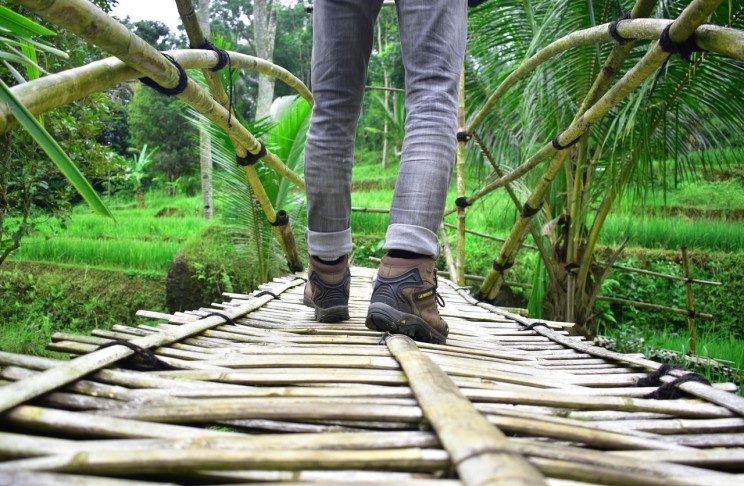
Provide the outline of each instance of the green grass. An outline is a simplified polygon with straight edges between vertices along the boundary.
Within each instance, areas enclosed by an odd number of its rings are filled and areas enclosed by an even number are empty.
[[[679,217],[641,217],[637,215],[629,215],[622,214],[610,216],[605,223],[600,238],[601,242],[614,247],[627,236],[631,245],[654,249],[677,249],[684,245],[691,249],[736,252],[744,248],[744,224],[736,221],[701,219],[690,220]]]
[[[21,246],[10,258],[14,261],[32,261],[71,264],[96,268],[121,269],[166,273],[176,252],[188,238],[203,231],[210,223],[200,217],[200,199],[196,197],[157,197],[150,194],[146,199],[147,208],[137,208],[135,203],[127,201],[115,201],[110,205],[116,221],[96,215],[85,206],[77,206],[63,229],[57,221],[40,220],[38,226],[42,231],[23,240]],[[174,214],[168,216],[156,216],[163,211]]]

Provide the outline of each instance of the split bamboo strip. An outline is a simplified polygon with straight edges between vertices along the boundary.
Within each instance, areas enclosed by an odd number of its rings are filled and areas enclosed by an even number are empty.
[[[51,369],[31,379],[3,387],[3,395],[0,399],[0,412],[5,411],[34,397],[75,380],[92,371],[97,370],[135,353],[131,349],[120,346],[104,348]],[[138,338],[130,342],[145,349],[171,343],[201,332],[224,322],[224,318],[213,316],[195,322],[183,325],[176,330]],[[231,318],[241,316],[258,308],[273,299],[267,295],[256,299],[252,303],[241,306],[227,313]],[[303,284],[303,280],[295,280],[276,289],[274,293],[279,294],[291,288]]]
[[[45,473],[26,471],[15,471],[11,472],[6,472],[0,475],[0,486],[82,486],[80,485],[92,486],[179,486],[175,483],[171,483],[143,481],[124,479],[100,478],[89,476],[84,476],[67,474]]]
[[[227,470],[249,470],[364,469],[390,471],[432,471],[444,469],[448,464],[447,454],[443,451],[412,448],[401,449],[356,451],[322,450],[307,451],[301,450],[233,450],[189,449],[181,450],[173,449],[151,450],[144,456],[138,451],[123,450],[111,452],[94,450],[83,454],[66,454],[0,463],[0,471],[28,470],[96,474],[126,474],[130,472],[135,463],[139,474],[164,472],[179,473],[208,469]]]
[[[472,406],[446,374],[422,353],[408,337],[398,335],[386,337],[386,344],[409,378],[415,395],[427,419],[432,425],[455,466],[462,481],[466,484],[493,484],[538,485],[545,484],[544,478],[527,463],[510,445],[501,432],[491,426]]]

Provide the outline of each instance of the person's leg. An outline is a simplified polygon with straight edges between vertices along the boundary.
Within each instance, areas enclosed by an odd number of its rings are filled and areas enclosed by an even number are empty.
[[[444,212],[447,191],[455,161],[459,80],[465,52],[467,28],[466,2],[462,0],[397,0],[400,35],[406,76],[406,111],[405,135],[399,174],[392,204],[385,246],[386,250],[405,250],[437,258],[440,253],[437,232]]]
[[[459,79],[465,52],[467,21],[465,0],[397,0],[400,33],[406,77],[406,124],[402,158],[391,209],[385,247],[389,251],[380,264],[366,321],[367,328],[405,334],[420,341],[444,344],[448,333],[447,323],[439,316],[435,258],[440,254],[437,233],[443,215],[447,190],[455,160]]]
[[[309,256],[308,279],[303,300],[305,304],[315,309],[315,319],[321,322],[333,322],[349,319],[348,304],[350,281],[347,256],[352,248],[350,225],[351,207],[351,179],[356,128],[361,109],[369,59],[372,47],[374,23],[383,0],[316,0],[314,4],[311,85],[315,102],[306,144],[304,169],[308,210],[308,228],[306,235]]]
[[[362,103],[367,75],[367,67],[372,47],[374,23],[383,0],[316,0],[314,4],[313,23],[313,46],[311,76],[311,86],[315,102],[306,144],[304,169],[308,209],[308,229],[306,235],[309,254],[324,260],[334,260],[350,253],[352,248],[350,227],[351,205],[351,179],[356,129]]]

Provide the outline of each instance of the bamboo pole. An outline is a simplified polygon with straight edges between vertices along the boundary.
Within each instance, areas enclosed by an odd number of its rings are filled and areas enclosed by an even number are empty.
[[[661,305],[629,300],[606,296],[598,296],[597,300],[627,305],[635,307],[658,311],[668,312],[680,315],[689,315],[688,311],[668,306]],[[695,314],[698,317],[709,319],[713,319],[714,315],[707,313],[699,312]]]
[[[696,334],[695,319],[696,313],[693,300],[692,285],[690,274],[690,268],[687,250],[687,247],[683,245],[681,248],[684,274],[686,280],[685,285],[687,309],[687,320],[689,335],[690,354],[696,355]]]
[[[512,229],[496,260],[493,267],[478,291],[480,296],[486,296],[491,300],[495,299],[502,284],[506,271],[514,262],[518,250],[525,238],[534,217],[540,210],[545,195],[553,179],[559,170],[568,154],[564,149],[556,154],[533,191],[525,203],[522,213]]]
[[[0,412],[7,410],[39,395],[71,382],[92,371],[98,370],[123,358],[130,356],[135,353],[130,349],[120,346],[114,346],[101,349],[50,369],[32,378],[6,386],[0,399]],[[131,341],[135,345],[147,349],[168,344],[201,332],[224,322],[223,318],[216,316],[211,316],[191,323],[185,324],[174,330],[137,338]],[[267,295],[256,299],[252,302],[224,312],[231,318],[237,317],[253,311],[272,300],[271,296]],[[279,294],[295,286],[303,284],[304,280],[294,280],[274,290],[274,294]]]
[[[415,343],[404,335],[394,335],[386,338],[385,342],[393,355],[400,363],[411,383],[411,387],[427,419],[431,423],[447,452],[462,481],[467,485],[498,484],[521,485],[545,485],[544,478],[533,468],[511,447],[503,434],[487,422],[472,406],[446,374],[418,349]]]
[[[471,234],[477,236],[487,239],[504,243],[507,239],[494,236],[484,233],[472,230],[465,229],[466,234]],[[538,250],[537,246],[527,245],[523,245],[523,248],[534,250]],[[457,226],[449,223],[442,223],[447,228],[457,229]]]
[[[35,115],[39,115],[97,92],[103,91],[112,87],[116,84],[141,77],[140,72],[114,57],[109,57],[89,64],[46,76],[12,87],[10,91]],[[313,99],[309,89],[297,78],[287,71],[262,59],[240,53],[229,51],[232,69],[248,70],[275,77],[294,89],[302,98],[312,105]],[[194,49],[165,51],[174,57],[184,69],[201,69],[213,67],[218,60],[216,52]],[[17,123],[8,106],[0,103],[0,133],[5,133]]]
[[[449,271],[446,276],[449,277],[450,275],[457,276],[457,271],[449,242],[448,236],[446,232],[444,222],[440,226],[440,237],[442,242],[442,246],[443,250],[446,260]],[[440,274],[444,275],[445,272],[439,272]]]
[[[465,209],[464,205],[457,205],[457,212],[458,233],[457,241],[456,275],[456,282],[462,286],[466,283],[464,277],[465,271]],[[458,200],[465,197],[465,150],[466,138],[458,136],[456,155],[457,191]],[[462,66],[459,80],[458,113],[457,117],[458,133],[465,134],[465,70],[464,65]]]

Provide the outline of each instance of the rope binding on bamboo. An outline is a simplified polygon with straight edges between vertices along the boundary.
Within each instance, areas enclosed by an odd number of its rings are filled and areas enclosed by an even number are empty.
[[[662,32],[659,38],[659,47],[665,52],[669,53],[670,57],[675,54],[679,54],[681,57],[689,62],[693,52],[699,52],[703,50],[697,45],[695,33],[685,40],[681,42],[674,42],[669,35],[670,29],[673,24],[669,24]]]
[[[462,197],[458,197],[455,201],[455,205],[460,208],[466,208],[472,205],[473,203],[468,201],[467,197],[461,196]]]
[[[631,18],[631,14],[628,12],[613,22],[609,24],[608,28],[610,36],[620,45],[624,45],[635,40],[631,38],[625,38],[620,35],[617,30],[618,25],[620,21],[627,20]]]
[[[267,290],[264,290],[255,295],[256,298],[266,295],[269,295],[278,300],[279,298],[279,296],[272,292]]]
[[[466,131],[458,131],[456,135],[456,138],[458,142],[465,142],[469,141],[471,137],[470,136]]]
[[[672,371],[679,370],[684,370],[684,368],[678,365],[664,364],[644,378],[639,379],[636,384],[636,387],[659,387],[654,391],[642,397],[646,399],[665,400],[679,399],[687,395],[677,387],[684,383],[692,381],[704,384],[711,386],[710,382],[704,377],[698,373],[690,372],[669,382],[664,383],[661,379],[664,376],[670,375]]]
[[[237,164],[243,167],[248,166],[254,165],[263,157],[267,154],[267,150],[263,141],[259,140],[258,141],[260,145],[260,149],[258,153],[254,154],[247,152],[245,156],[236,155],[236,160]]]
[[[151,351],[124,340],[116,340],[100,345],[97,349],[99,350],[107,347],[118,346],[124,346],[134,351],[134,354],[124,359],[123,362],[129,368],[139,371],[162,371],[175,370],[178,369],[161,360]]]
[[[142,77],[138,79],[144,84],[167,96],[174,96],[184,92],[188,84],[188,77],[182,66],[171,56],[165,53],[161,53],[165,58],[175,66],[178,71],[179,77],[178,84],[172,88],[167,88],[162,86],[149,77]]]
[[[521,217],[527,218],[531,217],[540,212],[544,204],[544,200],[541,200],[537,207],[533,208],[526,201],[523,205],[521,209]]]
[[[231,325],[235,325],[236,324],[234,320],[229,316],[223,313],[213,311],[202,317],[204,318],[212,316],[215,316],[223,318],[227,324]]]
[[[217,48],[211,41],[205,39],[201,45],[197,46],[191,46],[192,49],[212,50],[217,54],[218,60],[214,67],[210,68],[210,71],[216,72],[219,71],[229,64],[230,58],[228,52],[225,50]]]
[[[577,143],[578,143],[581,138],[581,136],[578,137],[565,145],[562,145],[559,140],[559,139],[562,134],[563,133],[560,134],[555,136],[551,141],[552,146],[558,151],[563,150],[569,148]]]
[[[545,327],[549,329],[550,329],[550,326],[546,323],[541,321],[537,321],[523,328],[518,330],[518,331],[522,332],[526,331],[533,330],[538,327]]]
[[[289,217],[288,213],[284,210],[280,210],[276,212],[276,217],[275,221],[268,223],[272,226],[277,227],[281,226],[285,226],[289,224]]]
[[[503,264],[499,264],[498,260],[494,260],[492,266],[493,269],[499,272],[503,272],[506,270],[510,269],[514,264],[514,262],[507,262]]]

